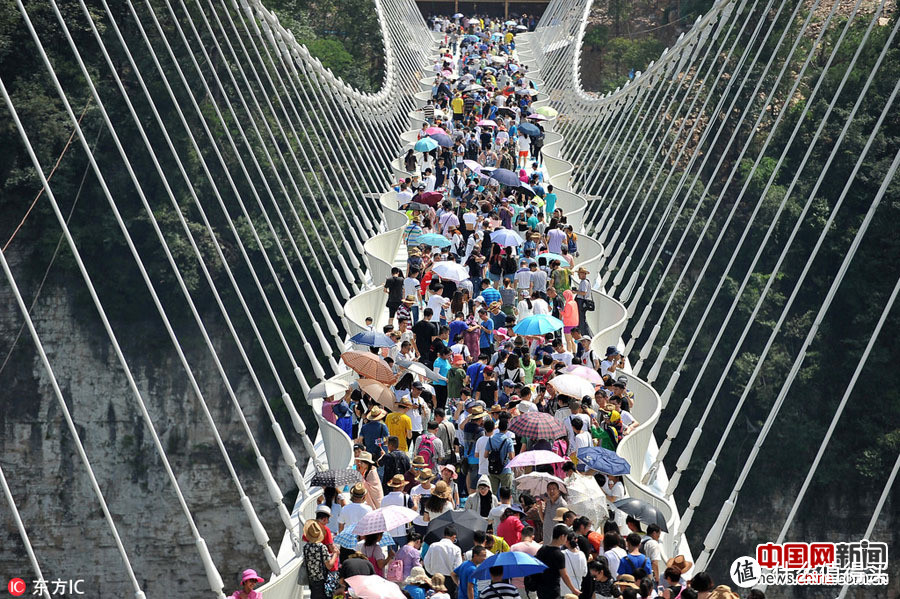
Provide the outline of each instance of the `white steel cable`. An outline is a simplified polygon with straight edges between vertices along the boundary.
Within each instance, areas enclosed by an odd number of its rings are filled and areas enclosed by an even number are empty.
[[[740,411],[761,369],[761,365],[764,361],[817,255],[860,168],[900,90],[899,80],[893,90],[867,140],[848,178],[842,191],[817,240],[777,321],[736,405],[732,410],[731,416],[703,475],[703,480],[708,480],[715,468],[718,457],[722,450]],[[727,372],[731,367],[752,324],[774,281],[774,277],[769,277],[765,286],[748,320],[723,372]],[[706,486],[701,483],[694,490],[682,520],[680,531],[686,529],[696,508],[702,501]],[[830,164],[838,149],[837,144],[832,151],[810,195],[814,195],[823,181]],[[678,477],[673,475],[666,493],[670,495],[678,483]],[[863,225],[868,226],[868,221],[874,211],[870,209],[863,221]],[[782,254],[776,268],[780,268],[781,262],[787,254],[787,248]],[[880,196],[876,196],[873,205],[880,201]],[[855,244],[859,237],[854,237]],[[865,228],[861,227],[857,234]],[[819,326],[815,322],[813,327]]]
[[[678,255],[681,247],[687,238],[694,221],[699,214],[707,194],[705,187],[703,192],[683,229],[682,233],[661,275],[651,298],[645,308],[645,312],[652,307],[668,275],[675,263],[675,259]],[[763,41],[760,45],[726,113],[731,113],[740,97],[740,93],[752,72],[752,68],[761,54],[770,35],[775,29],[783,4],[781,4]],[[699,180],[710,157],[715,154],[720,157],[711,173],[718,173],[729,153],[723,150],[715,153],[711,152],[704,152],[704,156],[700,166],[697,170],[692,182],[685,195],[687,203],[692,191]],[[633,372],[637,377],[640,373],[644,360],[648,357],[656,337],[661,329],[660,324],[655,324],[639,353],[640,358],[633,367]],[[680,178],[674,194],[679,194],[683,188],[684,183],[690,175],[691,167],[701,150],[702,144],[698,143],[692,155],[691,162],[685,170]],[[745,119],[750,112],[749,110],[742,110],[738,119],[724,148],[730,148],[737,138]],[[749,97],[755,97],[778,54],[772,53]],[[721,193],[717,198],[700,234],[697,239],[702,239],[711,223],[711,218],[723,201]],[[765,108],[769,103],[775,92],[774,85],[765,100],[756,125],[766,113]],[[791,29],[786,24],[774,47],[780,48]],[[677,215],[673,220],[665,238],[661,243],[657,257],[663,249],[670,233],[674,231],[677,220]],[[676,294],[671,293],[662,311],[662,315],[658,321],[662,321]],[[709,147],[715,147],[721,134],[725,131],[724,121]],[[793,22],[803,4],[798,3],[787,21],[789,23]],[[814,11],[813,7],[804,23],[802,31],[806,29]],[[690,257],[686,261],[691,262],[700,244],[696,243]],[[784,63],[778,77],[779,83],[787,67],[787,63]],[[644,280],[646,280],[656,263],[655,258]],[[684,269],[679,279],[673,289],[677,289],[683,277]],[[669,177],[661,188],[661,193],[665,190]],[[803,37],[798,35],[794,47]],[[814,6],[818,6],[819,0],[815,0]],[[704,131],[705,135],[711,128],[708,128]],[[745,148],[750,147],[745,143]]]
[[[2,465],[0,465],[0,485],[2,488],[20,536],[24,545],[33,569],[39,580],[45,580],[23,521],[3,471]],[[46,599],[52,599],[46,584],[41,590],[41,595]],[[0,251],[0,258],[5,270],[7,266],[5,258]]]
[[[15,123],[16,128],[48,197],[52,209],[62,228],[71,252],[112,345],[117,358],[124,371],[130,389],[144,421],[149,431],[155,448],[176,494],[180,506],[184,514],[202,561],[211,590],[220,599],[224,599],[223,584],[206,544],[197,527],[167,456],[145,403],[122,350],[72,236],[44,174],[44,170],[38,159],[4,83],[0,78],[0,92]],[[33,36],[36,34],[20,0],[16,0],[20,11],[24,15],[26,25]],[[46,55],[42,53],[42,59],[49,65]]]
[[[817,129],[812,138],[812,142],[806,142],[806,152],[778,209],[772,218],[762,241],[758,243],[758,249],[736,294],[733,302],[723,322],[727,323],[737,306],[744,289],[748,283],[758,261],[762,256],[774,229],[774,225],[785,208],[787,199],[796,185],[813,150],[816,146],[827,121],[876,23],[884,5],[884,0],[874,14],[844,74],[819,122]],[[731,268],[730,264],[726,269],[715,290],[691,336],[685,349],[661,396],[664,407],[667,403],[689,354],[698,338],[701,330],[711,312],[711,308]],[[820,77],[807,98],[806,105],[793,130],[760,197],[767,197],[776,175],[794,142],[825,79]],[[720,327],[699,371],[694,379],[691,390],[687,396],[688,400],[692,397],[724,332],[724,327]],[[827,73],[834,60],[851,23],[853,15],[851,15],[846,24],[822,70]],[[669,443],[664,442],[655,461],[654,466],[658,465],[665,456]],[[809,197],[806,205],[797,220],[801,222],[814,198]],[[740,249],[747,234],[746,229],[736,247]],[[865,87],[856,101],[858,105],[868,88]],[[848,125],[855,114],[855,109],[845,121]],[[678,432],[677,427],[671,430],[673,438]],[[753,213],[760,208],[758,204]],[[736,250],[731,261],[736,257]]]
[[[736,343],[699,422],[692,433],[691,439],[677,461],[676,470],[670,477],[666,495],[671,495],[678,486],[682,472],[689,464],[696,441],[702,433],[702,427],[709,415],[723,385],[725,376],[737,358],[741,347],[776,277],[788,255],[794,239],[800,230],[805,216],[825,179],[826,174],[838,152],[890,46],[888,42],[883,48],[842,128],[829,155],[820,171],[816,182],[808,196],[804,208],[784,246]],[[688,526],[695,507],[702,499],[705,488],[716,462],[717,452],[708,464],[700,482],[691,495],[688,506],[682,518],[682,530]],[[662,452],[670,447],[672,437],[676,435],[693,396],[691,394],[682,405],[667,434],[667,440],[663,442]],[[826,226],[821,232],[818,244],[822,243],[843,202],[843,194],[831,210]],[[811,144],[785,195],[789,196],[795,186],[814,148]],[[746,397],[746,392],[732,411],[732,416],[726,428],[725,437],[729,433]],[[734,300],[725,321],[720,327],[718,338],[723,333],[740,299],[739,293]],[[864,151],[866,154],[879,129],[877,125],[871,133]],[[885,117],[892,104],[890,99],[883,110],[881,120]],[[808,259],[807,270],[815,256],[817,247]],[[798,289],[805,277],[805,271],[796,284]],[[845,73],[844,80],[853,71],[851,67]],[[896,25],[890,38],[892,40],[898,29]],[[712,351],[707,356],[704,365],[708,364]],[[749,274],[742,283],[744,287],[749,279]],[[787,305],[783,308],[785,314],[791,305]],[[832,106],[838,97],[839,93],[833,97]],[[702,376],[702,372],[695,378],[695,382]],[[857,54],[862,50],[859,45]],[[820,132],[824,124],[820,123]]]
[[[688,294],[682,305],[670,332],[646,378],[649,383],[654,382],[667,355],[671,344],[708,269],[713,262],[712,258],[718,250],[736,213],[741,205],[754,174],[765,155],[786,112],[779,110],[760,148],[756,152],[756,157],[735,200],[724,221],[716,225],[719,231],[713,246],[706,252],[707,257]],[[720,198],[729,189],[748,151],[765,114],[770,107],[787,67],[788,59],[777,78],[756,122],[751,128],[752,133],[747,138],[724,185],[719,193]],[[841,3],[834,1],[830,12],[823,23],[819,25],[819,32],[799,71],[796,75],[792,72],[793,84],[784,97],[792,98],[798,89],[822,39]],[[718,203],[707,220],[687,260],[687,265],[691,264],[703,241],[717,210]],[[747,221],[740,242],[744,239],[752,227],[763,202],[757,201]],[[788,54],[789,59],[793,57],[816,7],[812,6],[805,25]],[[666,315],[669,304],[674,298],[684,278],[685,269],[680,275],[674,286],[663,314]],[[740,243],[730,253],[729,261],[724,270],[726,275],[736,259],[740,247]],[[853,11],[846,23],[844,31],[846,31],[862,0],[858,0]],[[714,174],[707,183],[706,190],[713,180]],[[706,302],[708,308],[713,300]]]
[[[869,356],[894,305],[900,289],[900,279],[898,279],[884,307],[866,346],[859,358],[856,366],[846,386],[845,390],[813,461],[790,509],[789,513],[775,542],[779,544],[783,542],[814,477],[828,445],[860,376],[867,363]],[[868,530],[866,538],[872,532]]]
[[[866,530],[862,538],[866,540],[870,539],[885,504],[900,471],[900,453],[898,456],[889,475],[875,508]],[[850,586],[846,584],[842,586],[837,599],[844,599]]]
[[[859,227],[821,306],[784,383],[753,446],[727,501],[723,506],[715,523],[704,541],[704,549],[696,563],[698,570],[704,570],[712,558],[736,505],[740,491],[754,464],[760,448],[770,431],[791,386],[806,356],[806,351],[812,342],[825,315],[852,261],[881,201],[900,166],[900,149],[895,155],[868,211]],[[845,195],[855,177],[855,172],[845,187],[841,196]],[[758,374],[762,360],[757,363],[754,374]],[[795,298],[799,285],[792,294],[791,299]],[[777,333],[778,324],[773,334]]]
[[[224,316],[232,336],[257,388],[257,393],[268,416],[286,462],[303,495],[308,493],[302,476],[297,469],[295,459],[258,381],[219,295],[208,269],[155,152],[96,27],[91,14],[83,0],[79,0],[80,5],[119,90],[151,159],[203,272]],[[270,496],[286,527],[290,527],[290,516],[283,503],[283,494],[272,476],[267,463],[260,450],[205,325],[187,288],[153,212],[141,189],[138,193],[146,212],[174,272],[180,289],[186,300],[216,367],[225,385],[227,393],[237,411],[240,422],[248,438]],[[112,129],[111,122],[98,96],[97,100],[103,111],[105,123]],[[127,164],[128,160],[114,131],[114,140]],[[183,172],[190,193],[195,196],[195,191],[187,176]],[[161,124],[155,105],[151,100],[150,105],[156,119]],[[172,152],[182,173],[183,167],[177,152]],[[164,130],[164,135],[172,148],[168,132]],[[86,79],[90,81],[89,72],[84,72]],[[225,264],[224,255],[219,256]],[[134,184],[140,187],[135,177]],[[294,407],[291,402],[289,410]]]

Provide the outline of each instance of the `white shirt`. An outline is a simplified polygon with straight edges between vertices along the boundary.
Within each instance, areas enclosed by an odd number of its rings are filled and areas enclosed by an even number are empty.
[[[564,351],[560,353],[555,352],[551,354],[552,358],[555,360],[561,361],[567,365],[565,366],[571,366],[572,360],[574,356],[570,351]]]
[[[580,583],[586,575],[588,570],[586,558],[583,552],[579,550],[573,551],[567,549],[563,551],[566,564],[565,569],[568,574],[571,581],[576,587],[580,587]],[[561,597],[571,592],[565,581],[560,580],[560,591]]]
[[[490,437],[484,435],[476,441],[474,450],[476,456],[480,456],[484,453],[486,445]],[[488,460],[479,457],[478,470],[478,475],[485,475],[489,474],[488,466]]]
[[[412,488],[410,492],[410,496],[417,498],[419,508],[432,494],[433,488],[426,489],[420,484]],[[418,515],[413,522],[413,524],[421,526],[427,526],[428,524],[424,519],[422,515]]]
[[[530,142],[528,137],[524,135],[518,135],[518,147],[519,151],[528,151],[530,147]]]
[[[428,299],[427,306],[433,310],[433,314],[430,321],[436,323],[440,322],[441,312],[445,298],[443,296],[434,294]]]
[[[402,191],[397,192],[398,202],[399,205],[402,205],[407,202],[411,200],[414,194],[411,190],[407,189]]]
[[[659,569],[660,577],[666,568],[661,546],[659,542],[651,538],[647,537],[647,539],[644,543],[644,553],[650,560],[652,564],[656,564]]]
[[[614,547],[614,548],[604,553],[608,563],[609,567],[614,579],[617,578],[617,573],[621,559],[626,555],[626,551],[620,547]]]
[[[534,315],[545,314],[550,314],[550,310],[549,306],[545,300],[539,298],[532,301],[532,311]]]
[[[613,364],[612,360],[605,359],[601,363],[600,368],[600,372],[601,376],[611,375],[614,379],[616,375],[616,370],[611,368]]]
[[[338,521],[340,524],[344,524],[344,528],[355,524],[367,514],[373,510],[367,503],[363,502],[364,503],[350,503],[342,508]]]
[[[424,178],[423,182],[425,185],[425,191],[428,192],[434,191],[436,183],[436,177],[433,175]]]
[[[462,563],[462,556],[460,548],[450,539],[446,538],[430,546],[424,558],[423,565],[427,571],[432,574],[440,573],[445,576],[450,576],[455,569]]]
[[[592,439],[589,432],[585,431],[575,435],[573,451],[577,452],[577,450],[581,448],[590,447],[592,443]]]
[[[610,501],[619,500],[625,497],[625,491],[623,483],[620,480],[613,485],[610,485],[610,481],[608,478],[607,481],[601,488]]]
[[[404,300],[406,295],[413,295],[418,301],[418,292],[420,288],[420,282],[416,278],[412,277],[406,277],[403,282]]]
[[[524,318],[533,315],[533,309],[528,307],[528,301],[524,300],[519,301],[517,305],[517,314],[519,322]]]
[[[636,421],[632,415],[627,411],[624,410],[620,412],[620,416],[623,426],[627,428]]]
[[[420,432],[424,430],[423,425],[423,418],[421,413],[415,407],[406,413],[410,417],[411,423],[411,430]],[[416,407],[420,406],[424,406],[424,402],[421,397],[417,398],[410,397],[411,401]]]
[[[521,270],[515,274],[515,278],[517,285],[517,289],[524,289],[526,290],[530,288],[531,280],[531,274],[530,270]]]

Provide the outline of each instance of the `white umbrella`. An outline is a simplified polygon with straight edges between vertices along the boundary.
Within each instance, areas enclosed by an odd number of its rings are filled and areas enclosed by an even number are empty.
[[[563,463],[568,459],[558,455],[552,451],[542,450],[530,450],[522,453],[512,459],[506,466],[510,468],[521,467],[527,467],[548,464]]]
[[[590,519],[595,528],[599,527],[601,522],[608,519],[607,499],[594,477],[577,474],[568,480],[568,490],[567,501],[569,509]]]
[[[349,389],[350,384],[341,380],[327,380],[321,382],[310,389],[308,396],[309,399],[322,398],[326,398],[338,395],[342,395]]]
[[[414,520],[419,515],[417,511],[411,509],[403,506],[396,506],[392,505],[377,509],[365,515],[356,525],[354,532],[357,535],[361,536],[383,532],[405,525]]]
[[[528,491],[534,495],[538,495],[546,493],[547,485],[552,482],[557,484],[562,493],[567,493],[567,484],[561,479],[552,475],[540,472],[534,472],[517,477],[515,480],[520,491]]]
[[[589,396],[593,397],[595,390],[594,385],[588,380],[572,374],[564,374],[555,377],[549,381],[548,385],[552,386],[558,394],[580,399],[585,396]]]
[[[462,265],[452,261],[442,261],[433,265],[432,272],[444,279],[459,282],[469,279],[469,271]]]

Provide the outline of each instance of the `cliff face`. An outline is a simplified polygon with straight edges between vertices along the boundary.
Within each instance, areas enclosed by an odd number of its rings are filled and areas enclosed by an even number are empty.
[[[188,524],[118,363],[93,311],[76,310],[73,298],[62,285],[44,287],[33,315],[63,393],[139,580],[147,596],[162,596],[176,589],[186,596],[203,596],[209,589]],[[131,584],[102,513],[31,338],[25,330],[0,376],[0,459],[46,579],[83,579],[91,597],[119,597],[131,595]],[[212,436],[211,429],[176,357],[169,351],[142,351],[143,339],[139,331],[119,330],[129,361],[186,500],[218,566],[228,592],[236,588],[234,579],[243,568],[254,567],[268,575],[267,566],[239,504],[237,491]],[[262,482],[245,434],[206,349],[189,343],[186,352],[247,494],[251,498],[277,552],[284,528]],[[229,339],[213,337],[251,427],[288,502],[292,502],[297,492],[270,432],[268,418]],[[5,501],[1,502],[4,541],[0,542],[0,570],[31,583],[35,576]],[[0,286],[0,354],[5,357],[23,321],[5,279]],[[306,461],[300,440],[282,423],[302,467]],[[156,323],[156,315],[147,315],[147,322]],[[27,302],[34,291],[25,289]]]

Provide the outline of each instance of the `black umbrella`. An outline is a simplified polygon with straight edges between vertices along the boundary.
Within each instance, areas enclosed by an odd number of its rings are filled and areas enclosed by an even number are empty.
[[[515,111],[509,108],[503,107],[502,107],[498,109],[497,113],[500,115],[508,116],[513,117],[516,115]]]
[[[404,210],[409,210],[428,211],[430,208],[430,206],[420,202],[411,201],[399,207]]]
[[[646,502],[635,498],[627,498],[614,502],[616,508],[638,520],[646,524],[657,524],[663,532],[668,532],[666,521],[664,516],[660,510]]]
[[[474,512],[466,511],[454,511],[446,512],[440,516],[430,521],[424,540],[428,545],[442,540],[446,526],[453,525],[457,532],[457,544],[463,553],[474,547],[474,531],[485,531],[487,527],[487,520]],[[470,500],[477,500],[473,496]]]
[[[346,485],[352,485],[363,480],[358,470],[350,469],[341,469],[339,470],[326,470],[315,474],[309,483],[313,486],[342,488]]]

